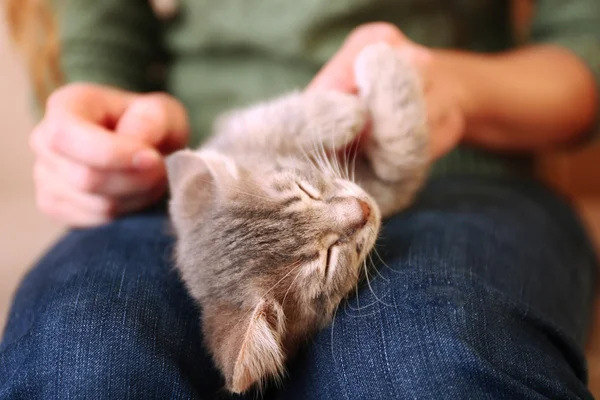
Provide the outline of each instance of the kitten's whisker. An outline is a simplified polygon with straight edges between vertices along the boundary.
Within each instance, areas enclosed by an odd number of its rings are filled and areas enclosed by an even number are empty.
[[[391,281],[390,280],[382,275],[379,271],[379,270],[373,260],[372,257],[371,253],[370,252],[367,256],[372,267],[381,278],[382,279],[387,282]]]
[[[373,295],[378,301],[379,302],[385,306],[391,307],[393,306],[389,304],[380,299],[377,295],[373,289],[368,276],[368,273],[366,265],[366,259],[365,261],[364,259],[363,264],[365,270],[367,283],[370,290]]]
[[[314,153],[319,162],[320,167],[323,168],[324,164],[323,152],[322,152],[319,144],[320,130],[319,128],[319,134],[315,134],[313,138],[313,143]]]
[[[305,158],[308,163],[316,168],[318,168],[318,166],[314,161],[309,155],[304,147],[302,146],[297,142],[298,143],[298,147],[300,151]]]
[[[385,262],[380,255],[375,246],[374,246],[372,250],[375,255],[379,260],[380,263],[387,268],[394,272],[398,272],[387,264]]]
[[[326,162],[327,157],[322,141],[320,138],[321,134],[315,135],[314,146],[315,153],[317,157],[319,165],[320,170],[324,172],[330,171],[331,169],[327,161]],[[323,132],[320,129],[319,132]]]
[[[320,133],[319,137],[320,137],[319,143],[320,147],[323,157],[324,161],[327,166],[327,171],[328,171],[334,176],[336,176],[335,171],[332,166],[330,157],[329,156],[325,147],[324,141],[326,140],[324,136],[324,132],[322,128],[320,128]]]
[[[358,307],[353,307],[350,305],[347,306],[353,311],[361,312],[363,310],[370,307],[378,303],[376,301],[365,305],[361,307],[359,303]]]
[[[369,229],[371,233],[372,233],[377,236],[378,241],[379,240],[386,237],[383,233],[381,229],[378,231],[369,226],[367,226],[367,229]]]
[[[350,163],[350,159],[352,151],[352,145],[348,146],[346,146],[346,148],[344,152],[344,164],[346,177],[345,178],[352,181],[351,176]]]
[[[372,251],[377,257],[383,266],[384,266],[392,271],[397,272],[399,272],[387,265],[381,256],[378,250],[377,249],[377,243],[373,246]],[[370,231],[374,234],[379,236],[377,237],[380,239],[384,237],[384,235],[380,232],[376,232],[370,227],[369,226]]]
[[[340,167],[338,158],[336,152],[336,148],[334,140],[334,135],[336,128],[335,126],[332,126],[331,131],[331,157],[333,160],[336,171],[337,177],[343,178],[341,169]]]
[[[332,321],[330,332],[330,344],[332,359],[335,367],[336,361],[334,349],[334,336],[335,320],[340,303],[338,303],[334,311]]]
[[[356,285],[355,288],[355,295],[357,306],[360,310],[360,303],[358,291],[359,287],[359,285]]]
[[[301,261],[302,260],[298,260],[290,264],[283,268],[286,268],[293,267],[278,281],[268,290],[264,293],[263,293],[262,297],[264,297],[274,289],[280,283],[292,273],[301,266],[303,265]]]
[[[290,290],[293,286],[295,282],[302,272],[302,269],[298,269],[298,271],[287,289],[281,304],[283,308],[284,307],[287,296]]]
[[[378,312],[377,310],[369,312],[370,313],[365,314],[361,314],[360,311],[364,309],[372,306],[376,304],[376,302],[369,304],[360,309],[352,309],[355,311],[359,311],[359,314],[354,315],[347,312],[345,314],[351,318],[355,318],[368,317],[377,314]]]
[[[347,180],[348,179],[348,175],[346,159],[346,147],[345,147],[340,151],[336,150],[334,151],[335,157],[339,160],[340,168],[342,174],[342,178]]]
[[[292,267],[292,269],[287,273],[267,291],[263,293],[261,297],[264,298],[280,283],[288,276],[298,268],[303,265],[301,261],[302,260],[297,260],[293,262],[284,267],[285,268]],[[234,326],[236,326],[254,312],[254,309],[251,309],[250,311],[242,315],[242,316],[237,322]]]
[[[352,182],[355,182],[356,174],[356,164],[357,158],[360,148],[360,144],[358,140],[355,140],[352,145],[351,147],[353,152],[352,163],[352,169],[351,167],[352,175]]]
[[[318,156],[315,155],[316,149],[314,146],[314,142],[313,145],[313,149],[310,153],[306,153],[306,149],[305,148],[305,153],[309,159],[312,165],[316,167],[317,169],[320,166]]]

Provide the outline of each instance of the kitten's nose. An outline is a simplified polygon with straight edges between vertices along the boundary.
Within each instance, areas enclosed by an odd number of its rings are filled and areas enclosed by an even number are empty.
[[[367,202],[361,199],[357,199],[363,215],[362,223],[363,225],[367,223],[371,214],[371,208]]]

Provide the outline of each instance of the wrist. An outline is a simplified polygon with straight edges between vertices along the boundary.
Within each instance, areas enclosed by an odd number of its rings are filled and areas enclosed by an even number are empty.
[[[464,116],[465,130],[462,140],[478,146],[496,150],[529,151],[564,145],[576,140],[590,125],[596,109],[594,98],[595,80],[574,56],[560,48],[548,46],[536,46],[527,48],[494,54],[480,54],[450,50],[436,50],[433,61],[438,69],[446,72],[449,80],[455,83],[456,102]]]
[[[488,87],[491,83],[482,76],[482,72],[484,65],[484,61],[482,57],[457,51],[443,50],[432,50],[431,67],[435,70],[446,75],[445,79],[448,83],[448,90],[465,122],[465,135],[469,131],[472,126],[476,125],[481,121],[490,117],[488,110],[489,106],[488,96],[486,94]]]

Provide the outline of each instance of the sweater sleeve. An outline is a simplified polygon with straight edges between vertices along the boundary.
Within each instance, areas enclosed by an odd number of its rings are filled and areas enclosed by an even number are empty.
[[[596,89],[600,96],[600,0],[540,0],[535,3],[535,13],[533,17],[531,29],[531,42],[538,44],[552,44],[564,47],[580,58],[587,66],[594,76],[596,83]],[[596,110],[596,121],[589,135],[600,138],[600,110]]]
[[[129,90],[141,92],[160,89],[161,83],[152,73],[153,68],[164,59],[161,43],[161,27],[151,8],[148,0],[53,0],[58,27],[61,50],[61,67],[67,83],[81,81],[110,85]]]

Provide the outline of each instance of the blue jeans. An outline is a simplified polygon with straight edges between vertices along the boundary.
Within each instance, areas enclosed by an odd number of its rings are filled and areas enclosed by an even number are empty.
[[[271,399],[592,399],[586,387],[586,365],[583,353],[594,291],[596,261],[588,239],[570,208],[537,183],[525,181],[457,177],[438,179],[428,185],[415,207],[385,222],[375,261],[378,271],[338,310],[333,326],[317,334],[291,364],[284,388],[267,393]],[[198,310],[186,292],[171,263],[171,239],[164,210],[130,216],[103,227],[70,232],[28,273],[17,292],[0,347],[0,399],[213,399],[223,383],[202,346]]]

